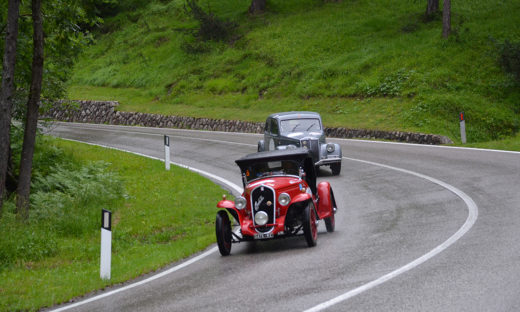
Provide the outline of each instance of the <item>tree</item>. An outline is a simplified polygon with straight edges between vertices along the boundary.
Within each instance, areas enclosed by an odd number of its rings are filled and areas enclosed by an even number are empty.
[[[8,11],[7,23],[0,14],[0,32],[6,31],[5,45],[4,56],[0,102],[0,218],[7,180],[10,192],[18,191],[17,205],[20,218],[27,218],[29,199],[31,171],[39,103],[52,103],[57,99],[62,98],[65,93],[65,82],[70,75],[75,58],[84,46],[92,41],[88,30],[99,26],[102,22],[99,12],[92,9],[112,5],[117,0],[54,0],[40,1],[0,0],[0,12]],[[10,131],[12,118],[25,121],[25,128],[21,169],[21,180],[19,186],[15,176],[6,176],[6,172],[15,173],[9,170],[12,150]],[[3,37],[0,37],[0,47],[4,46]],[[28,18],[32,15],[26,12],[34,12],[33,18]],[[43,63],[44,52],[45,47],[45,61]],[[45,46],[43,39],[45,33]]]
[[[43,21],[41,11],[41,0],[32,0],[33,39],[33,52],[32,75],[32,79],[29,98],[27,102],[27,106],[23,146],[20,164],[20,171],[17,192],[17,212],[19,217],[23,220],[27,220],[29,216],[29,199],[31,179],[32,163],[33,159],[38,117],[38,112],[42,85],[44,54]]]
[[[443,27],[442,36],[447,39],[451,32],[451,0],[444,0],[443,5]]]
[[[252,0],[251,4],[249,8],[249,13],[252,14],[260,14],[264,12],[266,7],[266,0]]]
[[[427,5],[426,12],[425,14],[427,18],[429,18],[433,15],[438,12],[439,8],[439,0],[427,0]]]
[[[5,193],[6,177],[9,159],[10,143],[10,130],[14,91],[14,75],[16,59],[17,42],[18,34],[18,24],[20,0],[9,0],[8,5],[6,33],[5,46],[3,61],[2,82],[0,93],[0,217],[2,216],[3,208],[3,200]]]

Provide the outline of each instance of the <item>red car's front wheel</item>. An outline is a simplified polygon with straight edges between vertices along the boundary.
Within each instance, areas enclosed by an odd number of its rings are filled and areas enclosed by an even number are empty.
[[[305,208],[303,214],[303,226],[304,236],[306,240],[308,246],[311,247],[316,246],[318,233],[317,226],[317,219],[315,210],[311,201]]]
[[[328,232],[334,232],[335,228],[335,213],[337,208],[336,205],[334,197],[332,191],[330,195],[331,211],[332,209],[330,217],[324,218],[327,231]]]
[[[226,256],[230,254],[232,242],[231,225],[228,214],[224,210],[220,210],[217,214],[216,219],[216,235],[218,247],[220,252],[222,256]]]

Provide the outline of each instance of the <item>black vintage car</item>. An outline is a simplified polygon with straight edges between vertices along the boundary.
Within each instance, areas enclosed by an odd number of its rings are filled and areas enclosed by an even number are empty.
[[[326,165],[330,167],[333,175],[339,175],[341,170],[342,151],[339,145],[334,143],[327,143],[320,115],[314,112],[305,112],[292,112],[276,113],[267,117],[265,127],[264,140],[258,141],[258,152],[265,151],[298,148],[298,147],[305,148],[309,150],[316,168]]]

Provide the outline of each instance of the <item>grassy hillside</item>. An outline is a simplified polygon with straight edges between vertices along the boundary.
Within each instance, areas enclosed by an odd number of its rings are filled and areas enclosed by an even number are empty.
[[[201,7],[224,19],[239,24],[229,41],[195,43],[189,30],[197,28],[198,23],[183,10],[183,0],[161,0],[108,19],[103,33],[79,60],[69,90],[72,99],[108,99],[121,101],[121,110],[257,121],[264,120],[269,113],[288,110],[312,110],[320,112],[328,126],[416,131],[442,134],[458,140],[458,111],[466,111],[469,142],[485,141],[513,136],[520,127],[520,87],[502,71],[497,62],[498,53],[494,42],[520,41],[520,2],[513,0],[494,1],[476,0],[461,0],[452,2],[452,19],[453,35],[447,41],[441,38],[441,16],[429,22],[424,21],[425,1],[349,0],[325,3],[320,0],[268,0],[268,13],[253,18],[246,13],[250,1],[242,0],[199,0]],[[199,53],[186,52],[186,42],[205,52]]]

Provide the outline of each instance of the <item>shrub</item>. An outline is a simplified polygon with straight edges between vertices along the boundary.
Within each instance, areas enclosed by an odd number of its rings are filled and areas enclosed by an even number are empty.
[[[498,51],[498,61],[501,66],[505,72],[511,74],[516,81],[520,84],[520,42],[511,42],[506,40],[502,43],[495,43]]]
[[[99,206],[109,201],[124,197],[124,191],[122,183],[116,174],[107,170],[108,164],[104,162],[95,162],[79,168],[67,167],[62,164],[53,168],[52,173],[35,179],[33,186],[31,219],[35,221],[51,221],[56,231],[73,236],[80,235],[86,230],[90,229],[98,223],[91,223],[98,220],[90,217],[99,212]]]
[[[231,37],[237,25],[235,23],[222,20],[217,16],[211,12],[207,13],[198,5],[197,0],[186,0],[184,7],[185,12],[199,22],[199,27],[193,34],[197,42],[186,40],[181,44],[181,49],[190,54],[207,52],[210,46],[200,43],[200,41],[228,41]]]
[[[124,197],[124,189],[121,180],[118,175],[108,169],[109,164],[105,162],[94,162],[87,164],[79,164],[73,157],[54,145],[51,138],[38,135],[33,166],[33,182],[31,186],[31,208],[29,222],[23,223],[16,219],[14,200],[10,199],[5,201],[5,212],[0,221],[0,272],[14,264],[19,264],[31,266],[31,262],[36,262],[57,255],[60,251],[60,242],[63,236],[70,237],[78,237],[98,227],[100,208],[114,200],[118,200]],[[20,133],[19,129],[13,129],[13,150],[19,149]],[[14,157],[13,161],[16,163],[20,160]]]

